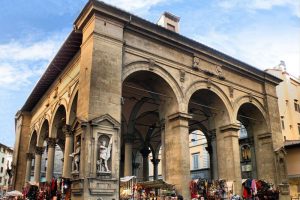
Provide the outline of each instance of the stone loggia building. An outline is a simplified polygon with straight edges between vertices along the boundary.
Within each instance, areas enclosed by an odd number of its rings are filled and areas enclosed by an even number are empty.
[[[142,166],[145,181],[148,175],[148,158],[150,151],[153,156],[154,169],[157,173],[157,165],[160,161],[163,167],[162,174],[164,180],[175,185],[176,190],[188,199],[190,178],[189,133],[195,130],[201,130],[207,138],[211,164],[210,170],[213,179],[223,179],[234,182],[236,192],[241,193],[242,170],[247,168],[251,177],[266,180],[278,186],[286,180],[285,160],[276,93],[275,87],[281,80],[240,61],[177,33],[179,18],[165,12],[159,26],[129,13],[95,0],[91,0],[86,5],[74,23],[74,29],[64,43],[33,90],[23,107],[16,115],[16,144],[13,164],[15,174],[14,185],[19,191],[30,176],[30,167],[34,159],[34,178],[37,183],[40,179],[41,154],[47,141],[48,153],[46,180],[52,179],[56,143],[64,151],[63,177],[72,179],[72,199],[119,199],[119,176],[132,175],[138,164]],[[241,122],[249,134],[249,143],[252,154],[251,162],[242,167],[238,134]],[[141,164],[134,161],[138,152],[144,158]],[[156,157],[161,148],[161,161]]]

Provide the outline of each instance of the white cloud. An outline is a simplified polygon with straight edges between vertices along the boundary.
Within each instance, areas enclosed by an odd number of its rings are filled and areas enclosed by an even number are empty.
[[[297,16],[298,17],[300,17],[300,1],[298,0],[218,0],[218,5],[225,9],[239,8],[243,8],[251,10],[261,9],[263,10],[267,10],[271,9],[276,6],[285,6],[292,10],[293,14]]]
[[[105,0],[103,1],[109,4],[125,10],[128,11],[143,15],[144,14],[148,12],[150,8],[158,4],[167,1],[165,0]]]
[[[8,90],[19,90],[23,87],[29,85],[42,74],[47,65],[53,57],[57,51],[62,42],[62,38],[64,37],[65,33],[56,33],[40,41],[33,42],[27,41],[25,37],[23,40],[13,40],[7,43],[0,44],[0,88]]]
[[[295,28],[285,33],[279,31],[277,32],[267,28],[257,27],[249,27],[238,32],[230,33],[221,33],[213,30],[204,35],[193,36],[198,41],[216,49],[247,63],[261,69],[271,68],[279,64],[280,60],[285,61],[288,70],[293,76],[300,76],[300,38],[298,34],[300,32],[300,28]]]
[[[58,45],[58,42],[54,40],[50,39],[49,39],[45,41],[41,41],[34,43],[26,45],[22,44],[21,41],[14,41],[4,44],[0,45],[0,60],[5,60],[24,61],[28,60],[31,61],[44,60],[48,60],[54,53]]]

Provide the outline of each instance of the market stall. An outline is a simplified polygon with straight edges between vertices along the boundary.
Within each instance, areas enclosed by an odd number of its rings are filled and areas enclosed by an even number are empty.
[[[220,180],[209,180],[200,178],[191,181],[190,184],[191,199],[209,199],[213,200],[218,199],[230,199],[231,193],[232,195],[235,191],[234,190],[233,183],[232,181]]]
[[[136,190],[135,188],[137,183],[137,180],[135,176],[125,176],[127,177],[120,178],[120,199],[124,199],[122,200],[129,199],[134,199]]]
[[[137,198],[140,199],[164,199],[168,197],[177,197],[174,187],[174,185],[169,184],[162,180],[153,180],[155,181],[151,181],[141,182],[137,183]]]

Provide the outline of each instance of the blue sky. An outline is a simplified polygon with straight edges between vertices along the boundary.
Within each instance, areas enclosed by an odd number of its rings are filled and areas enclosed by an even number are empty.
[[[262,69],[273,67],[279,64],[280,60],[284,60],[288,71],[295,76],[300,76],[300,1],[292,0],[109,0],[104,1],[131,12],[152,22],[156,23],[162,12],[168,11],[180,17],[180,33],[184,35]],[[62,1],[56,0],[2,0],[0,8],[0,23],[1,27],[0,38],[0,142],[10,146],[14,145],[14,115],[22,106],[38,80],[64,40],[72,29],[72,24],[85,4],[87,0],[66,0]]]

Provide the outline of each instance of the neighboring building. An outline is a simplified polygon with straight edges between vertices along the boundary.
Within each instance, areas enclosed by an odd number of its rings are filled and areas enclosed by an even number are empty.
[[[10,183],[9,182],[9,174],[7,173],[7,169],[11,169],[11,165],[13,156],[13,149],[5,145],[0,143],[0,197],[4,195],[10,188],[9,187]]]
[[[41,167],[44,149],[47,145],[46,181],[51,181],[55,170],[56,145],[60,146],[64,153],[63,171],[61,176],[72,180],[72,200],[83,199],[119,199],[119,176],[131,176],[136,173],[145,181],[149,180],[149,155],[152,154],[154,179],[158,178],[159,163],[161,163],[162,178],[167,182],[174,185],[176,190],[187,200],[190,196],[191,166],[192,171],[210,169],[210,176],[214,179],[223,179],[234,182],[235,193],[240,194],[242,186],[242,177],[249,176],[265,180],[279,187],[286,177],[285,170],[279,167],[286,161],[284,151],[280,149],[283,145],[280,127],[280,119],[276,94],[276,86],[280,83],[280,79],[214,49],[178,34],[179,18],[167,13],[160,20],[162,27],[129,13],[96,0],[89,0],[74,24],[74,28],[16,116],[16,138],[14,158],[15,176],[15,189],[20,190],[26,181],[30,180],[31,170],[34,162],[34,180],[39,182],[42,175]],[[242,123],[249,133],[240,144],[239,135],[241,126],[238,122]],[[206,137],[207,143],[201,141],[203,137],[202,132]],[[205,149],[211,155],[208,163],[207,156]],[[242,163],[240,150],[244,151]],[[287,195],[286,191],[282,191],[280,195]],[[252,155],[251,148],[256,148]],[[251,141],[250,146],[244,146]],[[190,164],[191,153],[193,160]]]
[[[290,192],[293,197],[300,197],[300,78],[296,78],[291,75],[286,71],[284,62],[282,60],[280,65],[272,69],[268,69],[265,71],[283,80],[276,88],[278,99],[279,109],[281,121],[282,136],[285,142],[285,149],[287,152],[287,171],[289,180],[290,188]]]

